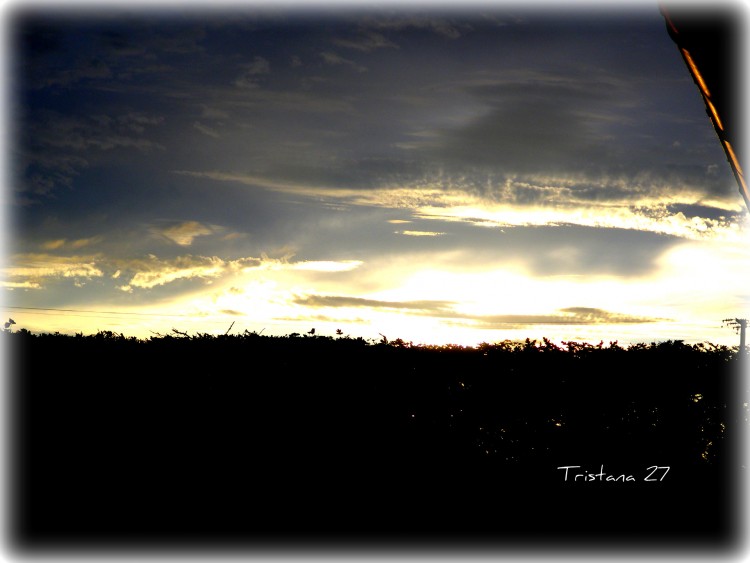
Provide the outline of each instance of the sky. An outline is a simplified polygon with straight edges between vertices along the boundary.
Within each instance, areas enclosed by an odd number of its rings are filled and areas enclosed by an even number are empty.
[[[554,4],[282,4],[84,4],[74,8],[29,2],[4,5],[4,207],[6,233],[0,281],[3,313],[28,331],[93,334],[105,330],[143,338],[176,330],[189,333],[335,334],[427,344],[474,344],[524,339],[628,343],[679,340],[738,345],[738,336],[722,319],[748,316],[747,266],[750,259],[747,210],[703,104],[656,3]]]

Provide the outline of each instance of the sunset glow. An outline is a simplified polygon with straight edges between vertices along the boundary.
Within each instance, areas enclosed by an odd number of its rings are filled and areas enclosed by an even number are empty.
[[[737,337],[721,319],[748,316],[747,264],[750,260],[747,213],[730,166],[700,97],[657,8],[529,11],[498,5],[463,11],[433,9],[304,11],[246,6],[229,11],[66,10],[10,9],[5,15],[13,79],[5,110],[14,132],[9,159],[10,250],[2,274],[3,313],[31,332],[94,333],[102,329],[144,338],[177,330],[190,333],[259,332],[266,334],[315,333],[469,345],[513,339],[649,342],[676,339],[737,345]],[[727,148],[743,181],[738,158]]]

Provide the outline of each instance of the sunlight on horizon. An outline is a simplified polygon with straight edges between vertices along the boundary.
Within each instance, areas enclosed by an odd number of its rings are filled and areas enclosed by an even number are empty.
[[[676,339],[733,344],[737,338],[721,319],[749,316],[745,274],[750,257],[747,210],[702,100],[658,10],[631,15],[601,12],[589,18],[541,17],[532,11],[517,19],[500,10],[494,17],[468,12],[424,14],[345,13],[291,21],[259,12],[205,20],[162,19],[40,18],[34,13],[8,20],[19,28],[10,43],[20,61],[11,82],[20,107],[12,114],[11,199],[19,231],[1,271],[6,310],[20,329],[71,334],[110,331],[143,338],[176,330],[193,334],[254,331],[277,335],[299,333],[397,339],[426,344],[498,342],[507,339],[535,339],[637,342]]]
[[[35,332],[90,333],[107,330],[141,338],[173,332],[222,334],[232,325],[232,333],[259,332],[268,335],[302,334],[315,327],[318,335],[334,336],[337,329],[350,336],[379,340],[382,336],[423,344],[457,344],[471,346],[484,342],[548,338],[556,343],[565,340],[632,343],[679,339],[688,341],[735,345],[736,337],[720,320],[738,315],[745,290],[741,273],[750,253],[743,246],[706,243],[678,245],[661,256],[657,270],[640,277],[553,275],[532,275],[522,262],[480,263],[464,269],[453,265],[467,260],[457,253],[440,252],[371,264],[359,260],[331,261],[269,262],[267,267],[236,268],[186,295],[145,306],[89,305],[67,311],[13,311],[18,326]]]

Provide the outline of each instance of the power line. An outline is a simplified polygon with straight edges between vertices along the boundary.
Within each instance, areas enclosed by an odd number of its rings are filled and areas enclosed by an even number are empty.
[[[10,306],[5,306],[6,309],[18,310],[41,311],[66,312],[73,313],[85,313],[98,314],[121,315],[145,316],[166,317],[192,317],[195,315],[177,314],[142,313],[135,312],[117,311],[104,311],[88,310],[72,309],[52,308],[32,307]]]
[[[135,320],[133,316],[128,317],[109,314],[85,313],[68,313],[64,315],[67,319],[68,317],[89,318],[97,318],[111,320],[128,320],[132,321]],[[60,313],[53,311],[36,310],[28,314],[39,315],[60,316]]]

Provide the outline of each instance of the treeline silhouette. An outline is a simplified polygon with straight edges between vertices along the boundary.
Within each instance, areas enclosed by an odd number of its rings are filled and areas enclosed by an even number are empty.
[[[140,339],[106,331],[91,335],[34,334],[25,330],[1,335],[10,343],[12,527],[20,549],[91,545],[116,547],[164,545],[253,546],[299,542],[362,546],[384,542],[496,542],[503,546],[540,539],[563,542],[689,542],[721,547],[733,540],[736,499],[733,438],[738,436],[744,414],[735,387],[740,359],[737,348],[673,341],[625,346],[569,342],[557,345],[548,340],[435,346],[407,342],[313,335],[266,336],[253,332],[228,335],[173,333]],[[616,481],[588,478],[603,467]],[[564,466],[576,466],[565,481]]]

